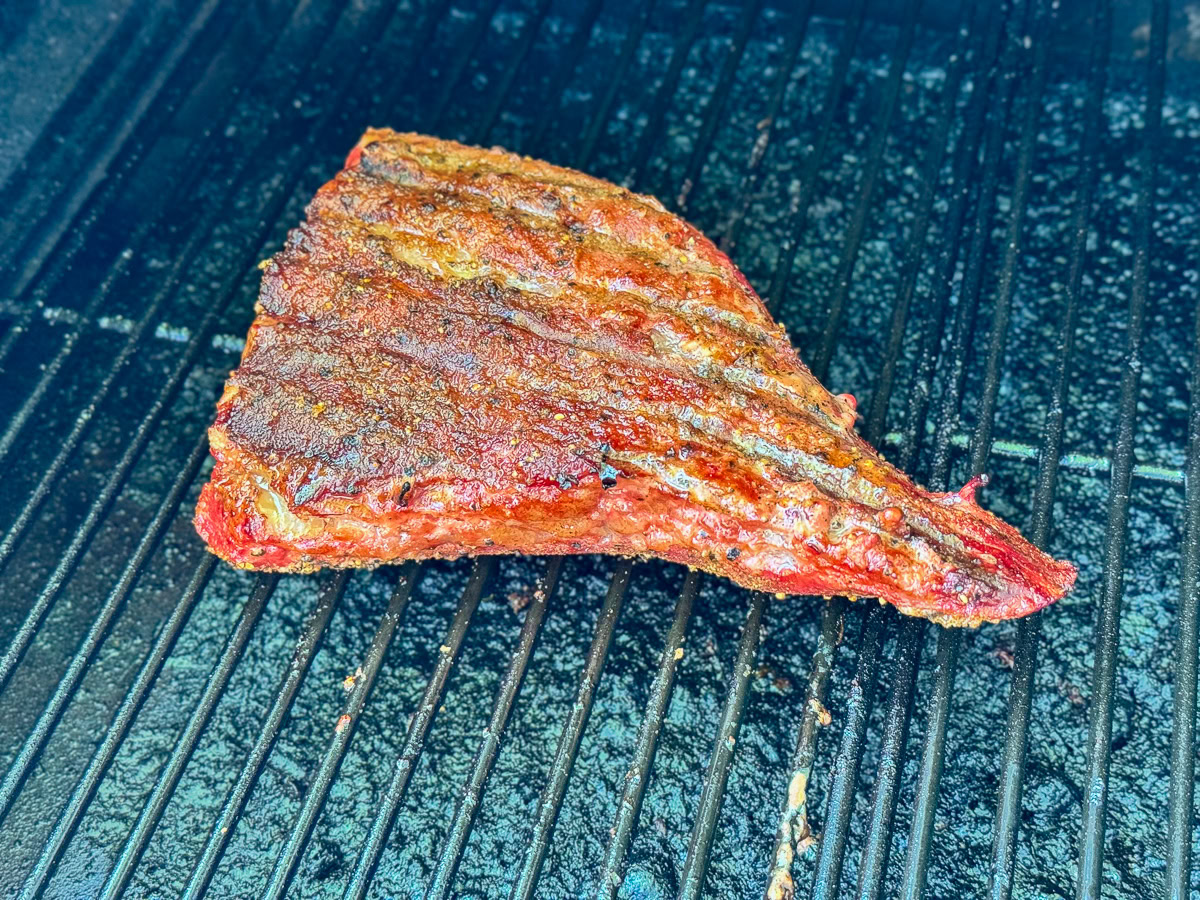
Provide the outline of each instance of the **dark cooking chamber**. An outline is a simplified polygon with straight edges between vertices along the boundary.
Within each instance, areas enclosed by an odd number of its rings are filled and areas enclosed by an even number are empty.
[[[353,0],[347,3],[132,0],[104,10],[18,2],[5,5],[2,265],[0,635],[0,891],[6,896],[333,896],[758,897],[789,869],[800,896],[1197,897],[1193,783],[1200,505],[1200,183],[1200,6],[1162,3],[866,4],[592,0]],[[1081,570],[1076,593],[1037,618],[963,633],[904,620],[871,601],[772,600],[666,564],[508,558],[277,580],[217,566],[190,529],[191,508],[208,466],[203,431],[252,313],[258,269],[367,123],[503,145],[651,191],[728,247],[830,389],[858,394],[864,433],[925,482],[940,489],[989,471],[985,503]]]

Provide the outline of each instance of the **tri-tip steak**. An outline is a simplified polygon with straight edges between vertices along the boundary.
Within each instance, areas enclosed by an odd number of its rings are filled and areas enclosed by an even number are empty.
[[[199,501],[195,525],[214,553],[242,568],[299,571],[485,553],[647,555],[686,564],[770,593],[871,595],[943,624],[965,625],[1026,615],[1065,595],[1075,581],[1074,567],[1049,557],[975,502],[973,484],[956,493],[928,493],[856,435],[853,397],[832,395],[813,377],[744,277],[708,239],[654,200],[581,173],[514,154],[374,128],[363,136],[336,177],[320,189],[281,252],[263,266],[262,290],[239,367],[228,379],[209,438],[216,465]]]

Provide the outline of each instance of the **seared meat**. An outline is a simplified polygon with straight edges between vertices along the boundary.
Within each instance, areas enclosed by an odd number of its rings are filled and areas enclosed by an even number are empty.
[[[1064,595],[1075,579],[1073,566],[1049,558],[973,501],[973,486],[952,494],[926,493],[855,435],[853,398],[832,396],[814,379],[745,279],[713,244],[654,200],[582,174],[497,150],[484,150],[417,135],[371,129],[309,206],[307,219],[265,267],[260,298],[240,366],[229,378],[210,437],[216,466],[199,502],[195,525],[214,552],[239,567],[294,571],[483,553],[640,553],[694,566],[771,593],[875,595],[909,613],[960,626],[1026,615]]]

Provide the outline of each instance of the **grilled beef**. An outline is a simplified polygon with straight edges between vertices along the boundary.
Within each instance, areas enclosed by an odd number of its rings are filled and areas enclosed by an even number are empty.
[[[240,366],[229,378],[210,437],[216,466],[199,502],[195,526],[214,552],[241,568],[294,571],[484,553],[607,553],[649,555],[695,566],[755,589],[793,594],[845,593],[880,597],[908,613],[956,626],[1023,616],[1068,592],[1076,571],[1042,553],[974,501],[974,484],[955,494],[930,493],[915,485],[855,434],[853,398],[832,396],[811,375],[744,277],[710,241],[653,200],[583,174],[507,153],[386,130],[370,130],[308,207],[307,219],[265,267],[260,298]]]

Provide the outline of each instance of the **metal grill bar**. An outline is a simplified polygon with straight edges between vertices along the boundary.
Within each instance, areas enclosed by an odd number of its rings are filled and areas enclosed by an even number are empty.
[[[317,819],[320,814],[371,691],[373,684],[419,576],[419,567],[412,562],[402,568],[399,580],[362,664],[352,676],[352,686],[343,711],[338,720],[322,761],[309,787],[288,839],[276,860],[264,897],[281,898],[285,895]]]
[[[677,194],[676,207],[681,214],[686,210],[689,196],[697,185],[708,157],[710,147],[742,59],[749,38],[762,7],[762,0],[746,0],[738,30],[732,38],[726,52],[716,86],[705,107],[701,125]]]
[[[532,48],[542,24],[549,10],[551,0],[538,0],[538,5],[534,13],[525,24],[517,48],[509,65],[500,80],[488,108],[481,118],[477,127],[470,139],[471,144],[484,144],[493,127],[508,96],[517,74]]]
[[[29,420],[45,398],[49,389],[99,311],[105,308],[120,278],[124,277],[131,261],[141,255],[148,237],[166,232],[179,206],[194,195],[206,163],[219,144],[206,133],[198,137],[184,154],[180,167],[186,174],[179,182],[161,215],[138,224],[128,239],[127,248],[112,261],[105,276],[77,316],[53,357],[44,363],[38,380],[17,411],[8,419],[0,436],[0,462],[6,457]],[[193,238],[175,255],[172,267],[148,303],[90,403],[82,411],[55,459],[59,470],[77,445],[92,416],[131,357],[134,348],[139,346],[146,330],[172,295],[185,268],[191,261],[198,241],[205,237],[223,209],[214,205],[193,232]],[[68,267],[55,269],[53,278],[39,282],[27,305],[28,316],[43,303]],[[213,111],[212,118],[215,131],[233,114],[236,94],[230,91],[224,104]],[[261,65],[271,54],[258,55],[245,77],[245,84],[252,84]],[[12,345],[0,345],[0,360]],[[248,162],[252,153],[238,157],[243,163]],[[86,246],[80,234],[77,247]],[[55,478],[43,477],[50,484]],[[53,462],[50,470],[57,471]],[[8,559],[0,553],[0,560]]]
[[[838,51],[823,104],[821,117],[816,129],[816,137],[802,163],[800,193],[788,216],[785,226],[785,241],[780,251],[770,286],[763,300],[771,312],[780,308],[790,279],[800,241],[807,223],[809,208],[815,194],[817,175],[823,162],[836,114],[840,107],[847,77],[864,21],[865,0],[857,0],[844,25],[843,38]],[[731,234],[729,241],[733,245],[736,236]]]
[[[694,900],[701,895],[707,870],[709,854],[732,763],[737,734],[742,717],[761,636],[761,624],[768,595],[753,591],[746,621],[743,628],[733,672],[708,768],[704,779],[699,805],[681,877],[680,900]]]
[[[410,63],[401,78],[380,83],[382,74],[376,73],[375,83],[381,87],[381,96],[371,106],[369,116],[373,119],[393,113],[408,85],[420,81],[420,65],[441,24],[449,18],[451,4],[450,0],[435,0],[424,13],[412,44],[413,50]],[[359,128],[356,121],[352,127]],[[395,9],[391,15],[395,18]]]
[[[92,625],[25,741],[0,782],[0,823],[5,818],[32,765],[37,759],[74,694],[97,650],[108,634],[112,623],[136,584],[148,559],[153,555],[166,531],[174,520],[177,508],[208,454],[207,435],[203,433],[190,454],[185,468],[175,480],[101,608],[95,615]]]
[[[92,424],[94,417],[128,363],[134,357],[158,312],[177,290],[179,281],[212,228],[227,208],[215,203],[201,219],[176,256],[171,269],[166,275],[101,382],[80,412],[57,452],[0,544],[0,570],[7,564],[29,525],[58,481],[67,463]],[[60,564],[61,569],[68,572],[90,540],[94,529],[104,517],[107,507],[123,484],[129,470],[152,435],[152,425],[166,408],[190,366],[190,360],[204,346],[201,339],[215,324],[241,278],[244,266],[238,266],[226,281],[227,289],[221,292],[226,302],[214,305],[189,343],[188,350],[156,400],[156,405],[144,418],[128,450],[114,469],[113,476],[89,509],[88,515]],[[123,265],[118,262],[99,289],[102,300],[106,297]],[[246,163],[258,154],[246,153],[241,155],[232,176],[240,186]],[[3,442],[7,445],[16,437],[21,421],[6,426]],[[269,221],[260,225],[264,234],[270,225]],[[265,145],[271,136],[265,135],[259,146]],[[279,206],[287,199],[284,195],[278,198]],[[228,199],[231,204],[235,191],[231,191]],[[313,52],[319,47],[314,41]]]
[[[5,685],[37,631],[46,613],[62,588],[70,577],[84,550],[92,532],[106,513],[117,491],[115,489],[101,494],[99,498],[104,503],[94,505],[85,524],[87,539],[83,539],[78,532],[61,557],[58,565],[17,630],[9,647],[0,659],[0,689]],[[135,577],[140,570],[140,565],[131,574]],[[8,805],[0,801],[0,810]]]
[[[1103,100],[1111,41],[1112,9],[1110,0],[1099,0],[1094,17],[1092,47],[1081,149],[1078,194],[1073,213],[1071,257],[1054,382],[1044,424],[1037,486],[1033,502],[1032,541],[1044,549],[1050,536],[1052,512],[1064,430],[1069,367],[1073,351],[1077,312],[1082,290],[1082,277],[1087,255],[1087,242],[1097,174],[1100,138],[1103,126]],[[1041,616],[1033,616],[1018,622],[1004,760],[1001,769],[988,889],[993,900],[1009,900],[1012,890],[1026,751],[1027,747],[1037,643],[1041,632]]]
[[[585,171],[595,151],[600,136],[627,70],[632,62],[656,4],[656,0],[648,0],[640,5],[640,11],[627,33],[617,62],[602,98],[596,106],[588,127],[581,142],[581,148],[573,164],[575,168]]]
[[[300,177],[313,143],[311,137],[295,151],[281,189],[271,196],[252,243],[243,251],[241,264],[234,266],[218,291],[219,300],[209,309],[131,438],[103,488],[99,491],[50,578],[19,628],[16,637],[0,662],[0,686],[5,683],[54,600],[73,572],[141,455],[155,433],[160,417],[166,412],[207,340],[209,334],[234,296],[246,269],[284,205],[293,184]],[[0,544],[0,569],[7,562],[37,510],[48,495],[58,475],[92,420],[90,413],[80,416],[55,460],[48,469],[13,526]],[[115,368],[103,381],[105,394],[115,381]],[[101,397],[92,399],[88,408],[95,410]],[[127,358],[137,348],[129,343]],[[356,66],[346,71],[351,76]]]
[[[157,132],[188,88],[174,76],[183,68],[194,45],[222,35],[234,21],[230,14],[241,11],[237,4],[206,0],[181,27],[172,28],[169,14],[150,26],[155,32],[138,60],[118,78],[116,71],[129,56],[123,32],[102,55],[101,71],[83,74],[80,85],[89,97],[83,108],[70,100],[62,106],[20,167],[10,176],[0,197],[11,224],[0,243],[0,269],[13,274],[6,291],[13,296],[23,293],[64,233],[67,221],[81,225],[86,219],[81,216],[92,197],[103,192],[113,196],[112,186],[99,179],[122,181],[148,149],[136,139],[146,131]],[[152,17],[146,9],[134,9],[125,14],[127,24],[139,27]],[[71,148],[88,147],[71,160]],[[76,199],[92,183],[87,199]],[[111,123],[119,123],[111,132],[105,129]],[[211,54],[200,53],[202,61]]]
[[[926,153],[916,217],[908,240],[896,303],[893,310],[884,358],[864,428],[867,441],[877,445],[882,439],[898,361],[921,266],[940,174],[947,150],[957,99],[963,76],[965,54],[959,49],[949,62],[939,113]],[[956,239],[963,218],[972,155],[977,147],[986,109],[982,99],[987,93],[984,84],[995,61],[999,48],[1000,21],[997,17],[996,4],[984,4],[993,11],[981,24],[986,46],[980,49],[984,61],[977,66],[973,101],[969,106],[958,155],[954,163],[955,181],[949,217],[949,233]],[[972,16],[976,11],[976,3],[964,0],[963,7],[972,7]]]
[[[897,655],[892,675],[893,683],[884,725],[884,733],[866,838],[861,855],[856,896],[865,900],[876,900],[881,893],[890,855],[895,805],[907,742],[913,694],[924,628],[923,621],[907,618],[901,623],[898,645],[904,648],[915,647],[914,652],[902,652]]]
[[[176,607],[165,624],[113,718],[106,732],[58,819],[22,889],[22,900],[40,895],[88,806],[147,695],[158,676],[196,602],[202,594],[216,566],[216,557],[206,553],[201,565],[195,570]]]
[[[319,647],[334,609],[341,599],[349,582],[350,572],[343,569],[326,584],[295,648],[292,659],[277,690],[275,698],[234,785],[229,792],[221,812],[212,828],[207,842],[193,870],[183,895],[188,900],[204,895],[231,835],[236,826],[245,802],[257,779],[298,690]]]
[[[624,876],[624,863],[653,763],[657,742],[673,687],[676,668],[700,584],[701,574],[691,569],[685,577],[661,658],[638,731],[633,761],[625,777],[625,784],[596,888],[596,896],[615,900]]]
[[[825,816],[825,825],[812,888],[813,900],[824,900],[838,895],[847,834],[854,803],[854,786],[862,754],[861,749],[873,696],[878,678],[876,672],[886,614],[883,607],[876,605],[868,611],[860,641],[855,675],[848,687],[845,708],[845,721],[837,755],[831,767],[832,776]]]
[[[536,642],[549,600],[553,593],[563,566],[563,556],[552,557],[527,609],[517,646],[501,684],[483,740],[474,760],[470,776],[462,791],[430,883],[425,892],[426,898],[444,898],[450,896],[453,881],[474,822],[499,745]]]
[[[538,9],[522,29],[521,40],[517,42],[517,48],[499,80],[499,84],[493,93],[491,102],[488,106],[488,113],[483,116],[470,141],[474,144],[484,144],[495,125],[516,76],[534,43],[551,4],[546,2],[540,2]],[[550,112],[550,108],[546,108],[541,117],[544,121]]]
[[[668,65],[648,110],[646,124],[641,135],[624,181],[625,186],[638,189],[643,186],[646,176],[645,168],[651,157],[669,104],[678,86],[678,81],[691,49],[699,33],[703,20],[707,0],[690,0],[683,13],[686,24],[677,36]]]
[[[1076,898],[1100,898],[1121,599],[1123,592],[1125,550],[1139,387],[1142,370],[1141,350],[1149,288],[1149,257],[1155,202],[1155,175],[1161,145],[1168,18],[1167,0],[1154,0],[1152,6],[1147,93],[1139,171],[1141,180],[1134,215],[1134,256],[1125,366],[1122,373],[1119,426],[1115,448],[1105,541],[1104,585],[1096,629],[1096,645],[1089,721],[1088,762],[1080,839],[1079,872]]]
[[[535,151],[542,146],[546,131],[557,113],[562,96],[588,45],[603,4],[603,0],[588,0],[588,4],[581,16],[580,21],[561,56],[561,61],[556,70],[547,89],[546,96],[550,100],[543,105],[526,143]]]
[[[340,107],[334,102],[302,139],[293,144],[292,156],[283,168],[285,175],[267,201],[252,241],[243,251],[241,262],[233,268],[217,292],[220,299],[206,313],[115,466],[106,484],[97,495],[50,579],[18,630],[16,638],[0,662],[0,686],[4,683],[35,633],[54,599],[72,573],[140,456],[155,433],[159,418],[165,413],[182,385],[220,316],[232,301],[243,275],[285,204],[315,145],[315,140]],[[51,473],[66,463],[67,455],[65,445],[12,528],[0,544],[0,568],[7,561],[37,509],[51,490]],[[362,45],[353,65],[337,70],[344,80],[333,91],[338,98],[351,84],[370,47]],[[72,431],[76,444],[86,430],[77,423]],[[114,382],[110,373],[105,384]]]
[[[279,575],[269,574],[259,576],[221,655],[207,679],[204,690],[187,724],[177,740],[167,762],[145,802],[134,827],[127,837],[119,855],[108,875],[100,895],[103,900],[114,900],[122,896],[148,842],[212,714],[224,691],[229,678],[241,657],[248,640],[279,580]]]
[[[732,254],[743,221],[758,187],[762,175],[761,163],[766,154],[772,136],[777,126],[777,122],[812,13],[812,0],[803,0],[802,4],[793,12],[792,24],[783,53],[783,59],[773,83],[764,117],[759,124],[759,133],[754,140],[738,190],[736,202],[731,206],[729,216],[722,230],[720,249],[727,254]]]
[[[765,891],[766,900],[785,900],[795,895],[795,885],[790,873],[794,857],[793,842],[798,844],[811,835],[807,813],[807,793],[815,756],[816,730],[833,663],[834,655],[843,635],[844,615],[840,599],[827,601],[823,612],[814,660],[807,683],[801,726],[789,771],[787,796],[783,805]]]
[[[951,194],[947,220],[931,281],[932,290],[913,377],[913,385],[909,392],[901,446],[901,468],[910,468],[916,459],[922,438],[927,408],[931,398],[934,375],[940,351],[946,311],[953,287],[963,227],[975,177],[976,159],[980,142],[984,140],[984,181],[994,180],[999,151],[998,142],[992,139],[983,140],[989,106],[988,99],[998,83],[1004,80],[998,69],[1001,40],[1006,26],[998,8],[994,8],[988,31],[988,46],[972,87],[972,98],[954,162],[953,190]],[[985,190],[980,187],[980,202],[986,199]],[[886,415],[887,404],[883,402],[880,415]],[[1002,103],[1003,118],[1007,117],[1007,107]]]
[[[457,657],[469,625],[481,599],[484,586],[495,565],[495,557],[485,556],[477,559],[450,628],[440,647],[438,661],[417,707],[410,720],[403,747],[394,765],[389,785],[377,802],[378,806],[345,892],[345,897],[360,900],[365,896],[412,774],[423,750],[424,742],[442,699],[450,672]]]
[[[946,722],[960,642],[958,631],[942,629],[938,636],[934,676],[935,680],[918,778],[907,852],[900,884],[900,896],[906,900],[919,900],[924,890],[937,792],[931,790],[940,777],[944,754]]]
[[[902,80],[914,42],[916,23],[922,0],[906,0],[903,12],[904,25],[891,58],[890,68],[883,90],[883,98],[867,153],[865,167],[860,179],[858,196],[839,259],[833,294],[822,337],[811,367],[817,379],[826,380],[839,332],[843,309],[848,300],[853,276],[871,208],[874,191],[881,170],[891,122],[897,108]]]
[[[945,377],[946,384],[937,418],[932,467],[931,484],[935,490],[945,490],[949,480],[953,449],[949,437],[957,428],[960,405],[966,378],[971,338],[974,330],[991,236],[991,221],[999,180],[999,161],[1004,149],[1004,131],[1011,109],[1017,77],[1000,78],[998,102],[1000,113],[990,124],[985,143],[985,159],[968,252],[964,266],[951,339],[949,370]],[[920,422],[910,422],[910,427],[920,431]],[[1006,67],[1010,72],[1017,66],[1014,62]]]
[[[1063,452],[1059,459],[1060,468],[1095,478],[1107,479],[1112,467],[1111,459],[1093,454],[1074,452]],[[1132,471],[1132,478],[1184,486],[1185,482],[1185,471],[1183,467],[1164,466],[1155,464],[1135,464]],[[995,438],[992,444],[992,456],[1037,463],[1039,456],[1039,446],[1005,438]],[[904,446],[907,440],[901,432],[889,432],[883,436],[882,443],[894,446]],[[969,448],[970,436],[963,432],[956,432],[950,436],[950,445],[956,448]]]
[[[596,628],[581,676],[576,698],[560,738],[552,764],[534,816],[534,827],[526,846],[526,852],[510,896],[512,900],[529,900],[533,897],[573,767],[595,694],[607,657],[634,565],[632,560],[625,559],[618,562],[604,603],[598,616]]]
[[[1049,33],[1053,28],[1057,7],[1051,4],[1051,13],[1040,13],[1033,37],[1034,58],[1030,92],[1027,98],[1020,135],[1017,165],[1010,205],[1011,213],[1007,226],[1003,261],[999,275],[982,390],[975,429],[971,439],[972,476],[982,474],[987,464],[990,453],[1003,356],[1007,345],[1013,293],[1020,256],[1042,105],[1047,76]]]
[[[982,473],[990,452],[996,393],[999,388],[999,364],[1007,339],[1007,326],[1036,141],[1042,94],[1045,85],[1048,48],[1047,33],[1056,10],[1052,4],[1050,13],[1042,10],[1036,12],[1032,85],[1022,125],[1016,178],[1014,185],[1004,261],[998,281],[998,291],[993,312],[988,365],[980,407],[981,411],[972,442],[971,473]],[[938,667],[931,704],[903,882],[905,897],[919,897],[924,888],[933,821],[945,748],[945,732],[953,690],[957,656],[962,640],[960,630],[941,629],[938,634]],[[978,299],[977,294],[965,302],[960,298],[960,316],[956,318],[950,383],[942,406],[934,464],[934,482],[945,485],[950,465],[949,446],[944,443],[950,417],[957,416],[964,373],[966,348]],[[972,288],[980,273],[985,242],[980,240],[979,226],[987,227],[979,217],[965,276],[973,273]],[[1004,108],[1011,104],[1011,92],[1002,86]],[[987,173],[981,193],[989,187]],[[994,199],[994,181],[990,189]]]
[[[1185,531],[1179,593],[1179,630],[1176,638],[1169,802],[1166,895],[1171,900],[1186,900],[1190,891],[1190,880],[1195,768],[1195,725],[1197,692],[1198,602],[1200,598],[1200,303],[1196,311],[1196,339],[1190,390],[1192,399],[1190,412],[1187,487],[1185,498]]]
[[[925,628],[920,620],[906,619],[900,627],[891,693],[884,725],[884,736],[873,794],[867,834],[860,861],[857,896],[873,900],[880,895],[890,856],[896,798],[907,743],[913,693]],[[947,71],[942,122],[936,127],[928,157],[931,164],[926,189],[931,190],[941,166],[949,124],[961,75],[961,61],[966,49],[961,42]],[[887,395],[891,392],[895,355],[899,349],[898,339],[886,356],[867,429],[870,440],[877,440],[887,408]],[[902,338],[904,323],[915,286],[916,263],[920,256],[918,249],[910,257],[902,278],[901,294],[893,313],[893,337]],[[986,90],[976,85],[979,116],[976,127],[965,140],[973,149],[977,144]],[[931,206],[926,205],[919,214],[920,220],[913,228],[923,244]],[[984,53],[988,61],[980,69],[980,77],[985,78],[999,47],[997,37]],[[969,16],[967,3],[959,10],[964,19]],[[965,40],[967,29],[962,28],[959,35]],[[956,218],[961,223],[961,212]]]
[[[429,131],[436,132],[443,119],[453,92],[479,46],[500,4],[500,0],[489,0],[488,4],[474,17],[468,34],[459,40],[463,51],[454,57],[454,61],[447,75],[441,81],[441,90],[431,108],[432,112],[427,120]]]

